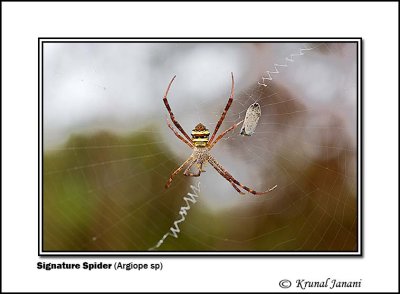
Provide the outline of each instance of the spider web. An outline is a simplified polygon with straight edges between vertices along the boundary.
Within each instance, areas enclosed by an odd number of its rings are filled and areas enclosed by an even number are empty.
[[[44,81],[43,244],[44,251],[146,251],[157,243],[179,217],[180,208],[185,204],[183,199],[193,185],[201,187],[200,195],[181,224],[178,238],[167,238],[158,251],[223,251],[346,252],[358,250],[357,161],[357,43],[278,43],[48,43],[44,45]],[[213,156],[240,182],[260,192],[278,184],[277,189],[264,196],[241,195],[209,165],[199,179],[177,175],[168,191],[163,188],[170,174],[191,154],[191,150],[176,138],[165,124],[167,113],[161,99],[170,79],[177,74],[168,98],[175,116],[188,133],[200,121],[212,132],[229,97],[231,70],[235,77],[235,99],[219,132],[243,119],[247,108],[256,101],[261,105],[262,114],[255,132],[251,137],[239,136],[240,127],[220,141],[212,151]]]

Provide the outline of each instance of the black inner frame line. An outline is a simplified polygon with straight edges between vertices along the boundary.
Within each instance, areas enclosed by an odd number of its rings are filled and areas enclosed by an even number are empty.
[[[362,99],[363,101],[362,46],[362,37],[356,37],[352,38],[346,37],[331,38],[333,37],[309,38],[292,37],[286,38],[281,37],[275,38],[262,38],[258,37],[232,38],[223,37],[219,38],[208,38],[204,37],[196,38],[178,37],[159,37],[131,38],[125,37],[119,38],[113,37],[107,38],[103,37],[99,38],[91,37],[86,38],[80,37],[75,38],[71,37],[38,37],[38,121],[39,125],[38,132],[38,192],[39,196],[38,205],[38,257],[125,257],[129,256],[142,257],[233,257],[259,257],[263,256],[274,257],[363,257],[363,227],[362,204],[363,182],[363,151],[363,107]],[[356,76],[357,84],[357,121],[356,125],[357,143],[357,185],[356,189],[357,193],[357,251],[240,251],[160,251],[156,252],[140,251],[117,250],[97,251],[63,251],[43,250],[44,241],[43,226],[44,222],[43,179],[43,125],[44,109],[43,105],[44,89],[44,84],[43,80],[44,72],[44,43],[357,43],[357,58],[356,62],[357,68]],[[207,254],[207,252],[216,252],[212,254]],[[298,254],[302,252],[308,252],[305,254]]]

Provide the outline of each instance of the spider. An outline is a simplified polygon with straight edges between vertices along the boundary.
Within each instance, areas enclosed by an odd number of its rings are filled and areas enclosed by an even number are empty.
[[[211,149],[229,132],[233,130],[244,121],[243,120],[233,125],[222,133],[214,140],[217,133],[233,101],[234,91],[234,77],[232,72],[231,74],[232,80],[231,93],[224,110],[209,140],[210,131],[201,123],[197,124],[191,133],[192,138],[186,133],[175,117],[168,102],[167,97],[170,88],[176,76],[173,77],[166,90],[163,101],[169,113],[171,119],[176,128],[181,132],[181,134],[171,125],[167,117],[167,124],[176,136],[179,139],[192,149],[193,151],[189,158],[171,174],[165,186],[166,190],[170,186],[175,176],[186,166],[187,166],[183,173],[185,176],[198,177],[206,170],[202,169],[207,162],[211,164],[219,174],[225,178],[233,187],[238,192],[243,195],[244,193],[237,187],[239,186],[246,191],[255,195],[260,195],[265,194],[275,189],[277,185],[263,192],[258,192],[242,184],[238,181],[226,170],[217,161],[210,153]],[[190,172],[190,171],[195,164],[199,172],[195,173]]]

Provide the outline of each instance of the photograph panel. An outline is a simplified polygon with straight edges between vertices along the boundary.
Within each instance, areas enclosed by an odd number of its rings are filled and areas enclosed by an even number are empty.
[[[359,42],[354,40],[140,40],[41,40],[42,84],[42,153],[41,253],[180,254],[323,254],[360,253],[359,184]]]

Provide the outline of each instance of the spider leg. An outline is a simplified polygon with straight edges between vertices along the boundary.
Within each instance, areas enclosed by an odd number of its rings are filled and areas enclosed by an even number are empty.
[[[236,191],[242,195],[246,194],[240,190],[232,181],[229,181],[233,187],[234,187]]]
[[[202,162],[199,166],[199,170],[202,172],[206,172],[206,170],[203,170],[203,164]]]
[[[202,172],[200,168],[197,174],[196,174],[189,172],[191,168],[195,163],[197,161],[193,160],[188,166],[184,172],[183,174],[186,176],[195,177],[196,177],[200,176],[201,172]]]
[[[234,80],[233,73],[231,73],[232,79],[231,93],[227,103],[223,112],[218,122],[210,139],[209,142],[210,143],[212,142],[222,123],[233,101],[234,91]]]
[[[192,156],[190,156],[184,163],[173,172],[165,185],[165,188],[168,189],[171,184],[172,180],[173,182],[173,177],[177,175],[184,167],[184,166],[192,160],[193,160]]]
[[[186,144],[191,148],[193,149],[193,144],[188,141],[179,134],[172,126],[169,122],[168,119],[166,119],[168,127],[171,129],[178,138],[179,139]]]
[[[191,141],[191,139],[187,133],[184,130],[177,120],[176,120],[174,115],[171,109],[168,101],[167,98],[168,93],[172,83],[174,80],[176,76],[174,76],[170,82],[165,93],[164,98],[163,96],[163,101],[169,113],[171,119],[174,124],[177,128],[184,136],[184,137],[190,141]]]
[[[184,174],[185,176],[194,177],[199,177],[201,175],[201,171],[199,169],[198,173],[194,174],[196,173],[190,173]]]
[[[246,186],[242,184],[238,181],[228,172],[211,156],[210,155],[208,160],[213,166],[215,165],[224,173],[219,173],[225,177],[228,181],[231,181],[242,188],[243,189],[255,195],[262,195],[272,191],[273,190],[278,186],[276,185],[267,190],[263,192],[258,192],[254,190],[253,190]]]
[[[216,138],[214,142],[213,141],[209,147],[209,149],[213,148],[214,145],[218,143],[217,142],[221,139],[230,131],[234,129],[241,124],[244,120],[241,121],[233,125],[222,133]]]
[[[227,180],[229,181],[236,191],[243,195],[246,194],[240,190],[233,182],[231,179],[232,178],[227,175],[229,174],[227,174],[216,165],[212,162],[209,163],[215,168],[217,172],[221,175]]]

